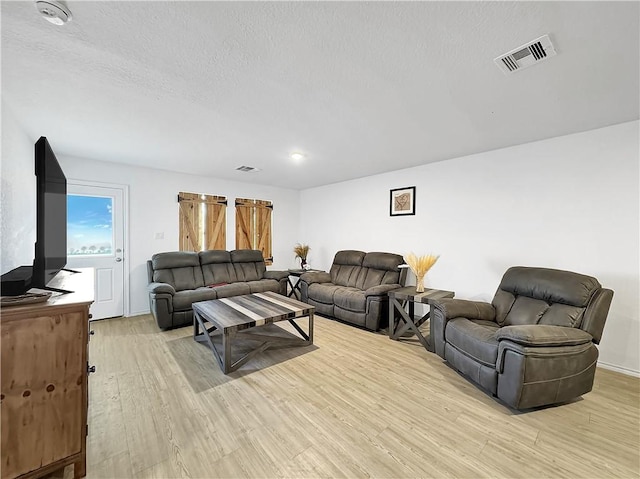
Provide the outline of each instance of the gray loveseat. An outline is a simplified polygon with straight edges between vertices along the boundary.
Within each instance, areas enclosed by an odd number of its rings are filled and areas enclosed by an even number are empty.
[[[403,256],[391,253],[373,252],[368,253],[353,250],[343,250],[336,254],[329,272],[310,272],[302,274],[300,278],[301,300],[315,307],[317,313],[329,316],[375,331],[388,325],[388,291],[404,286],[406,276],[406,269],[398,267],[404,263]]]
[[[288,271],[267,271],[261,250],[235,250],[230,252],[222,250],[211,250],[199,252],[169,252],[156,254],[147,262],[150,309],[159,327],[163,329],[192,324],[193,319],[192,304],[194,302],[267,291],[286,294]]]
[[[456,369],[513,408],[522,409],[563,402],[586,393],[592,389],[598,354],[595,344],[599,344],[614,291],[602,288],[596,278],[561,270],[525,267],[512,267],[506,271],[491,304],[457,299],[446,299],[432,303],[431,330],[436,353]]]

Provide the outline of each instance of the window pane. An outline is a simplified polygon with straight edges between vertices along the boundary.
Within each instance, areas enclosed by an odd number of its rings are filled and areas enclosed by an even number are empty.
[[[67,195],[67,245],[68,255],[113,255],[113,198],[77,195]]]

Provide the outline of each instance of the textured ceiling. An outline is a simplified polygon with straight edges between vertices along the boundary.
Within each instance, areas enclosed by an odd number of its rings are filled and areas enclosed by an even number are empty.
[[[2,2],[2,96],[34,140],[43,134],[59,154],[293,188],[306,188],[633,120],[639,118],[639,2],[589,2],[66,2],[75,18],[60,28],[40,18],[32,1]],[[493,58],[548,32],[559,55],[535,66],[506,77],[493,63]],[[306,152],[306,160],[296,163],[287,156],[294,150]],[[260,168],[261,172],[243,173],[234,170],[242,164]]]

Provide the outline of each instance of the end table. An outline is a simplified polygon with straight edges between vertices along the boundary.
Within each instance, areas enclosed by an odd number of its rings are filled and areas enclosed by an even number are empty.
[[[322,270],[310,269],[289,269],[288,271],[289,275],[288,280],[288,284],[291,290],[287,294],[288,298],[293,296],[296,299],[300,300],[300,290],[299,279],[302,274],[309,272],[318,271]],[[297,277],[298,279],[294,284],[291,279],[292,277]]]
[[[390,291],[388,294],[389,298],[389,337],[394,340],[398,340],[410,330],[415,334],[420,342],[428,351],[433,352],[433,348],[430,341],[423,336],[419,328],[426,320],[430,318],[430,309],[421,317],[415,317],[414,313],[415,303],[429,304],[433,300],[448,298],[454,298],[455,292],[433,289],[425,289],[425,291],[420,293],[416,292],[415,286],[410,286]],[[396,325],[396,316],[398,316],[398,320]],[[404,311],[407,306],[408,312]]]

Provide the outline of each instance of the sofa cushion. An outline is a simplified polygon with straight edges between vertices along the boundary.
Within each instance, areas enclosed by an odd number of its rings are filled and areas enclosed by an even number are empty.
[[[567,271],[544,268],[518,267],[512,267],[505,272],[499,288],[516,296],[524,296],[542,300],[548,303],[559,303],[581,307],[586,307],[593,293],[601,287],[600,283],[593,277]]]
[[[333,297],[335,306],[350,311],[364,313],[366,310],[366,297],[365,292],[357,288],[341,287],[336,289]]]
[[[224,285],[216,286],[213,288],[216,292],[218,298],[223,298],[241,295],[250,294],[250,288],[248,284],[243,282],[238,282]]]
[[[545,313],[549,308],[549,304],[543,300],[532,298],[525,296],[518,296],[515,299],[508,314],[505,319],[504,325],[516,325],[537,324]]]
[[[356,287],[365,290],[373,286],[387,284],[399,284],[400,272],[399,266],[404,263],[404,258],[400,255],[389,253],[374,252],[367,253],[363,259],[362,270],[358,279]]]
[[[191,267],[199,266],[198,254],[193,252],[181,251],[177,252],[173,252],[157,253],[152,256],[152,264],[154,270],[158,270],[174,268]]]
[[[236,275],[238,281],[256,281],[264,278],[266,267],[261,250],[235,250],[230,252],[231,258]]]
[[[170,252],[155,254],[152,258],[152,265],[154,270],[153,277],[154,282],[171,284],[176,291],[191,290],[205,285],[197,253],[189,252]]]
[[[544,268],[513,267],[507,270],[492,302],[496,310],[496,321],[502,326],[516,325],[539,324],[572,327],[580,327],[585,309],[593,295],[602,287],[595,278],[571,272]]]
[[[340,286],[357,287],[359,277],[362,270],[362,263],[366,254],[362,251],[350,250],[345,250],[337,252],[330,270],[331,282]]]
[[[231,260],[231,256],[229,252],[224,250],[212,250],[208,251],[203,251],[199,253],[199,258],[203,273],[205,286],[224,283],[232,283],[237,281],[237,276]]]
[[[201,265],[210,264],[231,263],[231,255],[229,251],[223,250],[206,250],[198,253],[199,259]]]
[[[217,294],[215,290],[207,287],[202,287],[194,290],[185,290],[176,292],[173,298],[173,307],[174,311],[182,311],[191,310],[193,302],[203,301],[215,299],[217,298]]]
[[[579,328],[542,325],[523,325],[519,326],[506,326],[498,329],[496,336],[497,340],[508,340],[526,346],[569,346],[592,343],[592,337],[588,332],[578,329]]]
[[[445,333],[446,342],[454,346],[457,350],[470,357],[476,361],[487,366],[495,367],[498,351],[498,342],[496,338],[496,334],[499,329],[498,325],[491,321],[469,320],[465,318],[455,318],[448,321],[446,326]]]
[[[333,304],[334,300],[334,293],[342,287],[334,284],[328,283],[313,283],[308,286],[308,297],[313,300],[327,304]]]
[[[243,249],[235,250],[230,252],[231,261],[235,263],[252,262],[264,262],[263,254],[261,250]]]
[[[503,321],[502,326],[521,325],[535,325],[539,324],[570,327],[579,327],[582,321],[585,308],[557,303],[550,304],[543,300],[532,298],[525,296],[519,296],[514,298],[509,310]]]
[[[257,293],[261,292],[270,291],[278,293],[280,290],[280,285],[278,281],[274,279],[263,279],[256,281],[251,281],[247,283],[250,289],[250,293]]]

